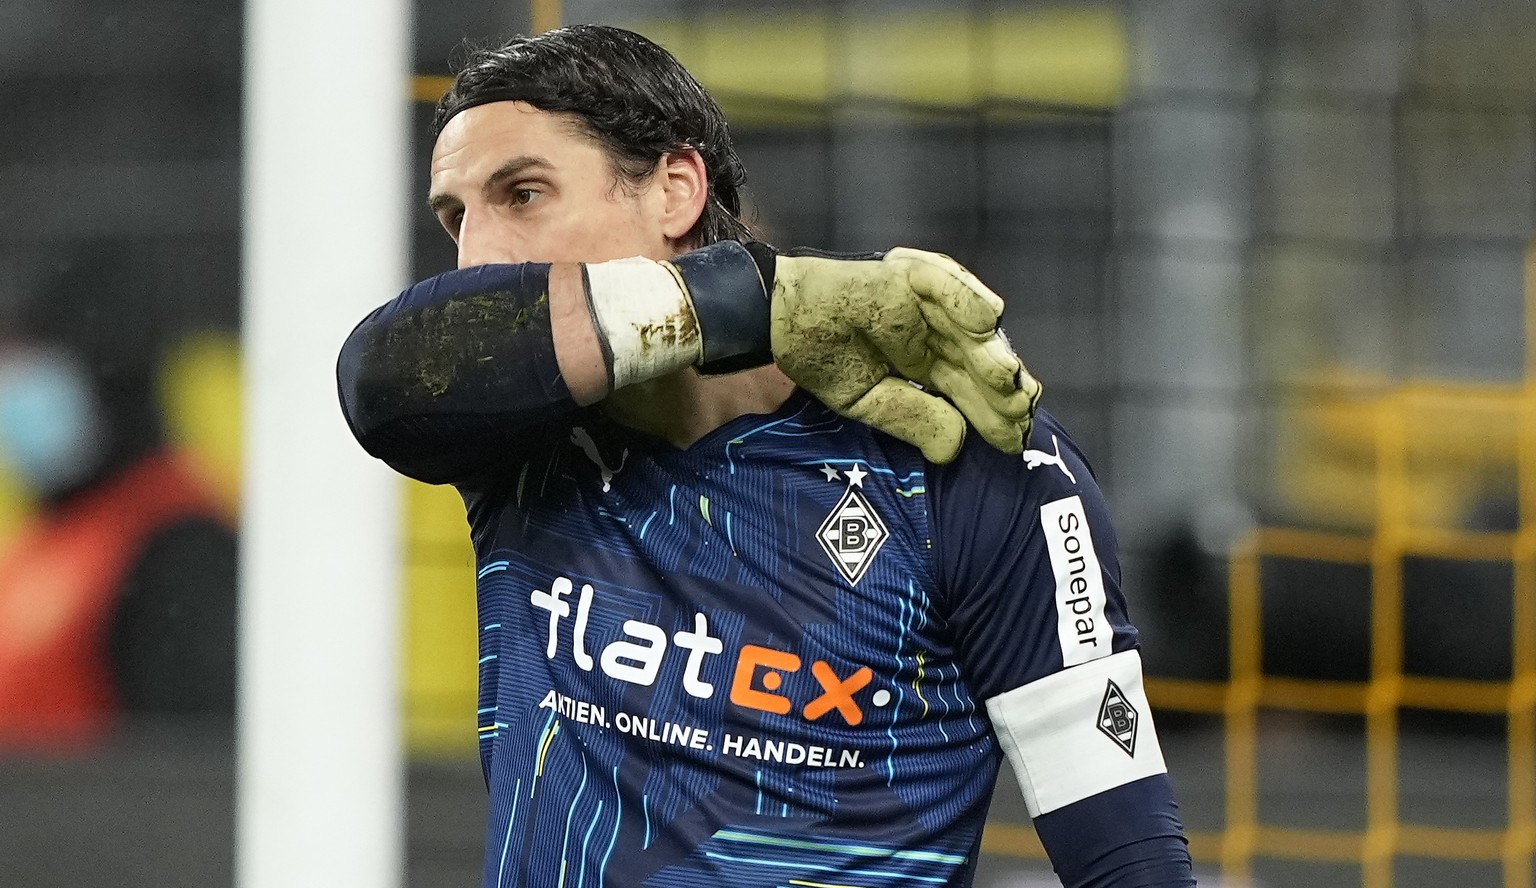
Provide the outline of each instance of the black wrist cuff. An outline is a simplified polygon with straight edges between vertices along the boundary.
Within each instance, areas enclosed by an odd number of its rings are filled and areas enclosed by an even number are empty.
[[[772,245],[759,241],[748,241],[741,244],[751,255],[757,266],[763,282],[765,292],[769,295],[770,299],[773,292],[778,251]]]
[[[749,247],[735,241],[722,241],[671,259],[688,289],[698,325],[702,352],[697,368],[704,374],[723,374],[765,365],[772,362],[770,323],[773,249],[764,245],[769,273],[765,276],[762,270],[764,262]]]

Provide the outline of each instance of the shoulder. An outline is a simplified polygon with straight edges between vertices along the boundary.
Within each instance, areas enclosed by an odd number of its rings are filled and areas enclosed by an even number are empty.
[[[990,446],[978,435],[970,435],[954,463],[929,468],[930,488],[937,500],[964,500],[978,506],[993,503],[1011,509],[1022,507],[1038,508],[1046,504],[1076,496],[1100,500],[1101,496],[1090,464],[1062,423],[1048,411],[1040,410],[1036,415],[1029,440],[1022,455],[1006,454]]]
[[[1053,574],[1064,565],[1076,564],[1080,555],[1100,561],[1109,582],[1118,583],[1118,552],[1110,511],[1088,462],[1062,423],[1046,411],[1038,411],[1027,447],[1021,455],[1004,454],[974,435],[953,464],[931,467],[928,480],[933,544],[937,565],[949,589],[1040,587],[1041,595],[1055,582]]]

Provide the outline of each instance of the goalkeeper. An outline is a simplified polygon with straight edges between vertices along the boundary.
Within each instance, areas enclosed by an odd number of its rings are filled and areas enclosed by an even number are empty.
[[[1136,633],[1127,620],[1106,506],[1086,464],[1061,425],[1033,407],[1040,391],[995,328],[1002,303],[955,262],[911,249],[855,259],[780,253],[754,240],[738,218],[743,171],[715,102],[665,50],[626,30],[581,25],[473,53],[436,112],[430,206],[458,248],[459,268],[416,285],[363,320],[343,347],[338,370],[343,411],[364,448],[408,476],[456,486],[464,498],[477,558],[480,664],[479,745],[490,798],[483,885],[970,885],[998,765],[1009,757],[1045,847],[1065,886],[1191,886],[1189,859],[1142,685]]]

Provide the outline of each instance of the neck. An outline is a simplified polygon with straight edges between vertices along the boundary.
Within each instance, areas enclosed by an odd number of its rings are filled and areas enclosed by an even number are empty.
[[[604,412],[620,423],[661,438],[680,448],[686,448],[726,423],[742,415],[771,413],[783,404],[795,386],[776,366],[769,365],[738,373],[712,377],[701,376],[692,368],[613,392],[603,403]]]

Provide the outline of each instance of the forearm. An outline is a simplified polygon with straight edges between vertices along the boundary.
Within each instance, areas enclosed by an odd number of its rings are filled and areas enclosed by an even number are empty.
[[[366,450],[405,474],[430,482],[461,481],[529,443],[528,429],[603,398],[610,390],[696,365],[707,373],[767,362],[767,296],[760,266],[739,244],[719,244],[664,263],[640,259],[592,264],[485,266],[446,273],[417,284],[366,318],[346,340],[338,364],[340,399],[349,425]]]
[[[1120,786],[1035,818],[1035,827],[1065,888],[1194,888],[1191,863],[1169,780],[1164,773]]]
[[[367,451],[407,475],[431,482],[458,482],[489,468],[531,443],[524,430],[601,399],[610,391],[694,366],[704,374],[727,374],[776,361],[790,378],[840,412],[918,446],[936,463],[955,458],[969,418],[988,441],[1012,454],[1020,451],[1039,390],[995,327],[1002,300],[949,258],[900,248],[880,259],[777,255],[769,246],[726,241],[661,262],[633,259],[582,265],[498,265],[461,269],[421,282],[366,318],[346,341],[337,367],[341,401],[349,426]]]
[[[587,299],[582,278],[583,266],[573,263],[560,263],[551,266],[549,274],[549,292],[552,340],[559,370],[574,402],[581,406],[594,404],[609,393],[609,382],[602,349]]]
[[[339,394],[344,415],[363,448],[401,472],[431,482],[459,480],[495,460],[498,452],[511,445],[517,432],[570,411],[581,404],[565,378],[566,365],[586,397],[594,400],[590,381],[593,344],[583,353],[579,275],[566,271],[551,277],[549,265],[488,266],[451,272],[417,284],[364,319],[346,340],[338,361]],[[558,320],[569,356],[557,358],[554,322]]]
[[[1065,888],[1191,888],[1194,884],[1187,850],[1161,748],[1143,688],[1139,653],[1133,649],[1077,664],[988,699],[987,708],[1002,747],[1011,764],[1042,842]],[[1089,610],[1094,622],[1115,618]],[[1086,511],[1073,526],[1081,528],[1086,521]]]

